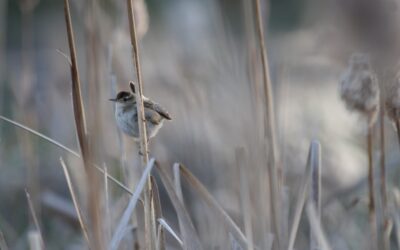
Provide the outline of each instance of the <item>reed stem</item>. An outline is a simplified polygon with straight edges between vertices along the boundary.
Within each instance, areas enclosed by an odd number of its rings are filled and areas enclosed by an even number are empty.
[[[273,158],[267,163],[269,168],[269,179],[272,215],[271,215],[274,233],[276,237],[276,244],[278,249],[281,249],[281,238],[280,223],[281,219],[279,209],[281,202],[281,195],[280,188],[282,181],[283,172],[279,167],[279,154],[276,137],[275,124],[274,102],[273,99],[271,81],[269,71],[269,67],[267,53],[265,45],[263,22],[261,11],[260,0],[255,0],[256,28],[260,52],[262,67],[265,100],[266,104],[265,113],[266,111],[265,120],[266,137],[269,142],[268,150],[272,153],[268,154]]]
[[[373,131],[372,125],[368,125],[367,143],[368,159],[368,176],[369,198],[369,220],[370,224],[371,238],[373,249],[377,249],[377,234],[376,213],[375,197],[374,192],[374,175],[373,171],[372,142],[372,129]]]
[[[144,114],[143,95],[143,85],[142,80],[140,59],[139,50],[138,40],[137,36],[135,20],[135,14],[133,8],[133,4],[132,0],[127,0],[130,35],[134,62],[136,71],[137,82],[135,85],[135,90],[137,90],[136,96],[138,105],[137,106],[137,110],[139,117],[138,121],[139,125],[140,141],[140,148],[142,164],[143,168],[147,165],[148,159],[148,149],[146,127],[146,123]],[[154,209],[152,209],[154,203],[152,197],[152,188],[151,181],[149,176],[147,181],[146,188],[144,194],[144,203],[145,225],[145,235],[146,249],[151,250],[156,249],[156,243],[157,239],[156,234],[156,226]]]

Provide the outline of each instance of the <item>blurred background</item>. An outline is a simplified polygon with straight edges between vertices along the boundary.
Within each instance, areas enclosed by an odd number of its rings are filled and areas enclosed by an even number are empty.
[[[258,46],[245,0],[134,0],[143,77],[144,94],[162,105],[173,117],[172,122],[166,122],[155,139],[150,142],[150,155],[169,168],[176,162],[184,163],[202,182],[238,225],[243,226],[237,165],[235,159],[235,148],[245,147],[250,195],[254,240],[260,247],[265,237],[258,218],[264,216],[261,185],[269,182],[266,173],[255,171],[266,167],[263,123],[264,95],[259,67]],[[365,22],[379,10],[360,0],[342,1],[324,0],[272,0],[262,2],[263,21],[273,90],[278,147],[280,151],[284,178],[286,230],[291,221],[301,177],[304,173],[310,141],[317,138],[322,146],[322,224],[332,249],[368,249],[366,230],[368,226],[367,188],[366,126],[361,118],[347,110],[338,93],[339,77],[346,67],[350,54],[366,47],[370,48],[371,23]],[[0,114],[48,136],[79,153],[72,104],[68,45],[62,0],[0,0]],[[122,0],[70,1],[88,130],[94,161],[130,188],[134,188],[141,174],[136,144],[118,131],[114,118],[114,105],[107,99],[115,97],[118,90],[128,90],[128,82],[136,79],[131,54],[126,2]],[[28,189],[35,208],[47,249],[83,249],[84,244],[59,158],[63,157],[71,170],[72,179],[81,200],[85,199],[85,181],[82,166],[76,157],[31,134],[4,121],[0,121],[0,228],[10,249],[28,249],[28,234],[34,227],[25,193]],[[205,207],[190,190],[184,190],[188,208],[205,249],[231,249],[224,244],[226,236]],[[388,193],[397,194],[399,175],[399,151],[394,128],[389,120],[385,120]],[[121,216],[129,198],[110,183],[112,222]],[[295,249],[307,249],[309,230],[307,220],[301,220]],[[176,217],[164,190],[160,186],[160,194],[165,216],[173,226],[177,227]],[[391,23],[397,26],[397,2],[382,1],[393,18]],[[377,170],[380,154],[378,133],[374,134],[374,162]],[[168,249],[179,249],[168,236]],[[391,249],[398,249],[394,230]],[[387,49],[393,48],[381,41],[376,41]],[[390,30],[390,34],[397,38],[396,31]]]

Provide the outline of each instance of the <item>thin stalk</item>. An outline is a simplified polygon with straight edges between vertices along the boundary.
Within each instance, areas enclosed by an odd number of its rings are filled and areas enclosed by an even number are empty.
[[[22,91],[24,98],[16,98],[17,104],[13,112],[22,119],[31,126],[36,127],[38,123],[37,115],[37,111],[34,106],[33,107],[29,101],[34,96],[34,92],[37,76],[34,68],[35,56],[36,58],[34,47],[35,33],[34,31],[35,11],[40,1],[38,0],[20,0],[18,1],[21,13],[21,63],[20,67],[21,71],[21,77],[19,85],[13,84],[14,88],[12,88],[14,95],[19,96],[21,91]],[[41,208],[39,200],[40,193],[39,160],[38,156],[35,152],[35,145],[33,140],[23,135],[17,135],[18,145],[21,145],[21,153],[24,162],[29,163],[27,166],[26,180],[27,188],[30,192],[31,201],[38,218],[40,218]]]
[[[315,212],[316,218],[320,224],[321,219],[321,147],[317,147],[317,155],[313,155],[315,156],[315,158],[311,160],[312,171],[311,178],[311,191],[310,196],[312,203],[315,208]],[[318,250],[320,249],[319,242],[315,237],[315,236],[312,232],[310,235],[310,249],[313,250]]]
[[[180,164],[178,163],[174,163],[173,168],[174,185],[176,194],[177,194],[178,198],[183,205],[184,206],[185,206],[182,190],[181,184],[180,169]],[[183,232],[184,228],[184,226],[181,220],[178,220],[179,224],[179,228],[181,233]]]
[[[89,247],[91,245],[90,242],[89,235],[86,224],[83,219],[82,213],[74,190],[72,184],[68,169],[63,159],[61,158],[60,157],[60,162],[63,169],[63,170],[66,180],[71,196],[78,218],[81,229],[85,239]]]
[[[260,94],[262,87],[260,81],[256,81],[259,79],[260,73],[259,67],[257,67],[257,47],[255,39],[254,10],[252,1],[246,0],[242,0],[242,4],[244,19],[245,37],[247,48],[247,65],[246,69],[247,77],[252,93],[252,102],[256,119],[257,119],[256,125],[257,133],[259,135],[263,135],[264,131],[264,126],[263,122],[264,116],[263,102]],[[270,214],[269,203],[265,194],[267,189],[264,179],[265,167],[261,164],[255,164],[255,170],[252,170],[253,174],[260,178],[259,184],[253,189],[259,193],[259,205],[258,210],[260,215],[256,225],[258,224],[262,235],[265,236],[270,232],[267,221],[269,220]],[[261,245],[265,250],[268,244],[266,237],[265,237]],[[258,136],[258,145],[265,142],[262,141],[262,136]]]
[[[306,166],[305,173],[303,176],[300,187],[298,190],[297,199],[293,217],[293,220],[289,237],[288,245],[287,250],[294,250],[294,245],[298,231],[299,226],[301,217],[309,190],[309,185],[312,174],[313,168],[319,161],[320,155],[320,151],[321,146],[318,141],[312,141],[310,145],[309,150]]]
[[[137,97],[137,108],[139,128],[140,140],[140,150],[142,157],[142,165],[143,169],[147,164],[148,160],[148,147],[147,142],[146,123],[144,114],[143,95],[143,89],[140,60],[138,40],[137,36],[135,18],[135,14],[133,8],[133,4],[132,0],[127,0],[129,24],[131,43],[133,50],[133,58],[135,66],[136,72],[137,82],[135,85],[135,90],[137,90],[136,99]],[[144,194],[144,202],[145,224],[145,235],[146,249],[151,250],[156,250],[156,222],[154,216],[154,211],[152,211],[151,204],[155,204],[149,199],[152,199],[152,188],[150,179],[149,175],[147,182],[146,188]]]
[[[143,171],[142,175],[135,189],[135,193],[133,195],[130,199],[128,204],[122,215],[116,228],[111,241],[109,245],[108,249],[113,250],[117,250],[121,241],[125,235],[125,229],[128,228],[129,221],[132,214],[135,209],[138,202],[141,194],[145,186],[147,181],[156,160],[151,159],[146,167]]]
[[[265,45],[264,32],[260,3],[260,0],[255,0],[255,8],[257,20],[256,24],[258,39],[259,39],[260,53],[262,65],[263,78],[265,99],[266,103],[266,107],[267,129],[268,127],[267,135],[271,142],[271,148],[273,161],[272,162],[274,167],[278,168],[279,157],[279,153],[278,148],[276,137],[275,120],[274,103],[271,82],[269,70],[269,66],[267,53]]]
[[[182,248],[183,246],[183,242],[179,237],[178,235],[165,220],[166,219],[160,218],[157,219],[157,220],[159,223],[159,230],[157,231],[162,232],[163,230],[161,229],[165,228],[173,237],[179,244]],[[159,235],[161,235],[160,232]]]
[[[399,146],[400,148],[400,120],[396,120],[395,123],[396,128],[397,132],[397,135],[398,139],[397,137]]]
[[[269,67],[267,53],[265,45],[263,22],[261,11],[260,0],[255,0],[256,27],[262,66],[265,99],[266,105],[265,111],[266,113],[265,117],[266,135],[270,143],[269,149],[272,153],[270,155],[272,159],[268,162],[269,170],[269,176],[271,199],[272,220],[274,233],[276,237],[277,248],[281,250],[280,229],[280,215],[279,211],[280,203],[280,185],[282,182],[282,171],[279,167],[279,152],[276,138],[274,105],[271,82],[269,71]]]
[[[372,140],[372,126],[368,125],[367,143],[368,157],[368,175],[369,197],[369,220],[370,224],[371,236],[372,246],[374,246],[374,250],[377,246],[377,233],[376,216],[376,212],[374,189],[374,175],[373,171]]]
[[[102,230],[103,228],[100,213],[100,209],[99,200],[100,200],[97,176],[92,167],[90,167],[91,157],[87,135],[85,115],[84,110],[82,96],[80,79],[79,75],[75,44],[74,39],[74,35],[71,18],[69,2],[68,0],[64,0],[64,12],[67,29],[68,41],[70,53],[71,63],[72,93],[72,97],[76,130],[77,132],[80,149],[81,149],[82,157],[89,189],[88,201],[88,207],[90,219],[91,230],[93,234],[93,249],[103,249],[102,236]]]
[[[54,140],[49,137],[38,132],[28,127],[17,122],[0,115],[0,119],[26,131],[48,142],[69,153],[78,158],[82,158],[82,156],[77,152],[67,147],[59,142]],[[112,181],[115,184],[122,190],[126,192],[130,195],[133,195],[133,192],[127,187],[119,181],[114,177],[107,173],[105,173],[103,169],[97,165],[91,162],[91,166],[101,173],[106,175],[108,179]]]
[[[108,243],[112,236],[111,233],[111,225],[112,225],[111,221],[110,204],[109,190],[108,177],[107,179],[108,174],[108,170],[106,165],[104,163],[104,174],[103,179],[104,185],[104,189],[105,201],[104,199],[105,205],[105,214],[107,226],[106,233],[107,241]]]
[[[380,107],[381,107],[379,120],[380,126],[380,146],[381,150],[380,165],[381,171],[380,175],[381,179],[380,184],[380,189],[382,202],[383,218],[383,227],[382,234],[383,246],[385,250],[389,250],[390,248],[390,243],[385,236],[385,235],[389,221],[388,214],[387,199],[386,176],[386,162],[385,143],[385,130],[384,121],[385,117],[384,108],[383,104],[381,103]]]
[[[183,228],[181,232],[181,239],[183,243],[183,249],[198,250],[202,250],[203,248],[192,221],[189,214],[184,205],[180,200],[177,193],[176,193],[173,181],[170,177],[167,170],[156,162],[156,166],[158,174],[162,182],[176,212],[179,221]]]
[[[38,235],[40,243],[40,249],[44,249],[45,247],[43,238],[39,223],[35,210],[34,205],[32,201],[31,197],[28,191],[25,188],[25,192],[28,203],[29,209],[35,226],[38,233]]]
[[[249,186],[248,179],[249,179],[246,167],[247,167],[245,157],[246,159],[245,150],[243,147],[235,148],[235,154],[236,162],[239,173],[240,193],[241,209],[242,209],[245,232],[247,239],[247,250],[253,250],[254,248],[253,238],[251,210],[250,203],[251,205],[250,196]]]
[[[318,216],[316,210],[314,206],[310,201],[307,205],[306,210],[310,225],[311,229],[311,231],[314,235],[316,240],[317,240],[321,250],[330,250],[332,249],[329,244],[326,236],[318,218]]]
[[[32,250],[44,250],[43,246],[41,242],[41,237],[39,232],[35,230],[32,230],[28,232],[28,241],[29,249]]]
[[[152,195],[154,203],[152,204],[152,208],[155,214],[154,217],[158,220],[163,217],[161,203],[158,186],[156,181],[154,177],[152,175],[151,177],[152,191]],[[157,250],[165,250],[165,239],[164,230],[158,230],[157,228],[157,244],[156,246]]]
[[[223,208],[219,204],[216,200],[209,192],[201,182],[190,172],[188,168],[181,164],[180,165],[180,169],[181,175],[192,187],[197,193],[209,206],[216,214],[221,219],[228,230],[240,244],[242,247],[247,245],[247,238],[233,220]]]

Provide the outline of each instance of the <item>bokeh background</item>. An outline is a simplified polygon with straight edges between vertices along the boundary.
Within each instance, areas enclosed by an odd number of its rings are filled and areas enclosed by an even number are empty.
[[[239,225],[243,225],[239,195],[238,171],[235,160],[235,148],[245,147],[252,203],[251,217],[254,222],[254,240],[259,246],[265,237],[257,219],[262,216],[259,186],[269,178],[254,171],[264,166],[262,112],[263,94],[260,71],[253,71],[248,62],[258,65],[254,32],[246,23],[245,10],[246,1],[232,0],[134,0],[140,40],[140,52],[143,74],[144,94],[162,105],[173,117],[173,122],[166,122],[156,138],[150,142],[151,153],[162,165],[170,166],[175,162],[182,162],[195,174]],[[357,13],[367,4],[362,1],[273,0],[262,2],[267,47],[273,88],[278,144],[280,150],[285,181],[287,226],[291,223],[298,188],[304,172],[309,144],[312,139],[320,140],[322,148],[322,224],[333,249],[367,249],[368,212],[367,207],[367,157],[365,149],[366,126],[361,118],[348,111],[340,99],[338,89],[340,75],[346,67],[349,55],[361,47],[365,38],[354,31],[354,23],[363,27],[367,24],[357,22]],[[0,114],[23,124],[49,137],[78,152],[71,94],[71,81],[68,57],[69,53],[62,0],[0,0]],[[119,90],[128,90],[128,82],[136,79],[132,61],[125,0],[104,0],[92,1],[70,0],[88,128],[95,161],[133,189],[140,175],[137,147],[131,139],[119,133],[114,120],[114,106],[108,100]],[[63,157],[67,161],[81,200],[85,197],[85,183],[82,167],[76,158],[49,143],[5,122],[0,120],[0,228],[10,249],[28,249],[28,233],[34,228],[24,190],[29,190],[40,222],[47,249],[83,249],[84,244],[59,158]],[[191,191],[184,190],[187,204],[205,249],[228,249],[220,225]],[[385,120],[388,191],[390,198],[396,197],[399,177],[399,151],[395,130],[389,120]],[[119,217],[129,199],[116,187],[110,187],[112,194],[112,221]],[[307,219],[302,219],[295,249],[307,249],[309,230]],[[164,190],[160,186],[161,198],[166,218],[177,228],[176,217]],[[374,138],[374,154],[377,170],[380,154],[377,132]],[[398,249],[396,234],[397,229],[395,222],[391,249]],[[167,239],[169,249],[178,249],[172,239]],[[398,8],[393,7],[389,11],[396,17]]]

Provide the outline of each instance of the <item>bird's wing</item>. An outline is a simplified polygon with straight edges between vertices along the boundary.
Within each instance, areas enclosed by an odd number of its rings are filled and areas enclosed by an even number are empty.
[[[168,112],[164,109],[158,104],[153,102],[150,100],[146,98],[142,101],[144,101],[144,107],[147,108],[151,109],[155,111],[160,115],[166,119],[168,120],[172,120],[172,119]]]
[[[155,125],[156,125],[160,124],[163,118],[159,113],[153,110],[149,109],[145,109],[145,117],[146,121],[151,123]]]

